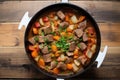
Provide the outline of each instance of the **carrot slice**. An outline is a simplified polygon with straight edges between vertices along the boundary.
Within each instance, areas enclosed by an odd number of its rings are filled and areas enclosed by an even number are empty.
[[[74,55],[74,57],[75,59],[79,57],[80,56]]]
[[[58,68],[54,68],[53,71],[53,73],[58,74],[59,73],[59,69]]]
[[[73,68],[72,64],[67,64],[67,69],[72,70]]]
[[[43,59],[41,58],[40,57],[39,61],[38,61],[40,66],[43,67],[45,66],[45,63]]]
[[[59,40],[60,38],[60,36],[53,36],[54,41],[55,40]]]
[[[52,45],[51,47],[53,52],[56,52],[58,50],[56,45]]]
[[[61,36],[66,36],[66,33],[65,32],[61,32]]]
[[[55,51],[55,56],[57,57],[61,56],[60,55],[58,50],[56,53]]]
[[[80,16],[79,21],[80,22],[82,22],[85,18],[85,16]]]
[[[69,16],[67,14],[65,17],[65,21],[69,21]]]
[[[79,51],[80,50],[76,49],[75,48],[74,55],[78,56],[79,55]]]
[[[33,27],[33,32],[34,34],[38,34],[38,32],[37,28]]]
[[[29,44],[28,48],[30,51],[34,51],[35,50],[34,46],[30,45]]]
[[[38,53],[35,49],[31,54],[32,57],[34,58],[38,56]]]

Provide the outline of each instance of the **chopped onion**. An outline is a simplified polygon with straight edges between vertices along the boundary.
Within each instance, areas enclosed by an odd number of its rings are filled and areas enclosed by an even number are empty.
[[[71,21],[74,23],[77,23],[78,21],[77,17],[74,15],[71,17]]]
[[[35,60],[37,63],[40,57],[41,56],[39,56],[38,55],[35,59]]]
[[[78,67],[80,64],[80,62],[76,60],[74,60],[74,62]]]
[[[73,71],[76,72],[80,69],[73,63],[72,65],[73,67]]]
[[[89,48],[86,53],[86,54],[88,58],[92,58],[93,53]]]
[[[93,46],[92,44],[91,50],[94,54],[96,47],[95,43]]]
[[[44,25],[44,23],[41,17],[39,20],[39,21],[42,26]]]
[[[74,29],[74,25],[69,25],[69,27],[72,31]]]

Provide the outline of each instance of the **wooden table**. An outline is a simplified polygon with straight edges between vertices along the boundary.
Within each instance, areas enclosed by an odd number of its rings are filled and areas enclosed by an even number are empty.
[[[39,72],[35,69],[34,69],[29,60],[24,49],[24,33],[25,29],[24,27],[20,30],[18,30],[18,25],[22,17],[26,11],[29,11],[30,15],[31,16],[32,16],[38,11],[44,7],[54,3],[57,3],[61,1],[57,0],[49,0],[43,1],[45,0],[35,1],[23,1],[19,0],[21,1],[0,1],[0,78],[36,78],[40,80],[48,80],[46,79],[52,80],[56,80],[53,78],[51,78]],[[74,78],[68,79],[66,80],[95,80],[93,79],[97,80],[101,79],[118,80],[120,79],[120,2],[118,1],[91,1],[93,0],[88,1],[84,1],[70,0],[71,1],[68,3],[72,3],[81,7],[88,11],[95,19],[97,22],[99,26],[101,33],[102,41],[101,50],[103,50],[104,46],[107,45],[108,45],[108,51],[104,61],[102,65],[99,69],[96,68],[96,64],[94,65],[87,71],[81,75],[78,76]]]

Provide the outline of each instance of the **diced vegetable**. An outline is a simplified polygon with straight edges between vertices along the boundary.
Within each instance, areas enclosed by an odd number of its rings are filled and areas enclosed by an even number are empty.
[[[34,34],[38,34],[38,29],[34,27],[33,28],[33,32]]]
[[[87,49],[86,54],[87,57],[90,58],[92,57],[93,53],[90,49]]]
[[[80,69],[73,63],[72,65],[73,67],[73,71],[76,72]]]
[[[79,56],[79,50],[77,49],[75,49],[74,54],[74,56]]]
[[[41,57],[39,60],[39,65],[43,67],[45,66],[45,63],[43,59]]]
[[[78,55],[74,55],[73,59],[74,58],[75,59],[79,57]]]
[[[34,51],[35,50],[34,46],[30,45],[28,46],[29,50]]]
[[[59,69],[58,68],[54,68],[53,71],[53,73],[58,74],[59,73]]]
[[[67,64],[67,69],[72,70],[73,68],[72,64]]]
[[[67,15],[65,15],[65,21],[69,22],[69,16]]]
[[[40,27],[40,23],[39,22],[35,22],[35,27],[38,28]]]
[[[39,21],[42,26],[44,26],[44,23],[41,17],[39,20]]]
[[[74,25],[69,25],[69,27],[67,29],[68,32],[72,32],[74,28]]]
[[[54,16],[54,20],[58,20],[58,16]]]
[[[49,19],[46,15],[46,17],[44,17],[41,19],[45,22],[49,21]]]
[[[53,52],[59,51],[58,50],[56,45],[52,45],[51,48]]]
[[[78,21],[77,17],[74,15],[71,17],[71,21],[74,23],[77,23]]]
[[[58,41],[60,38],[60,36],[53,36],[53,39]]]
[[[55,52],[55,56],[58,57],[60,56],[60,51],[56,51],[58,52]]]
[[[93,46],[92,44],[91,50],[94,54],[96,47],[95,43]]]
[[[80,62],[76,60],[74,60],[74,62],[78,67],[80,64]]]
[[[55,28],[55,26],[53,22],[51,22],[52,32],[54,32]]]
[[[61,32],[61,36],[66,36],[66,33],[65,32]]]
[[[85,18],[85,16],[80,16],[79,21],[80,22],[82,22]]]
[[[38,54],[37,50],[34,50],[31,54],[32,57],[34,58],[38,56]]]
[[[38,57],[35,57],[35,61],[38,62],[40,58],[40,56],[36,56]]]

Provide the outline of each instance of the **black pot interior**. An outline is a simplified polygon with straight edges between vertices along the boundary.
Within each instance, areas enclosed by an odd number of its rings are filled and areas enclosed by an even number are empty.
[[[95,21],[88,12],[87,12],[81,8],[75,5],[67,3],[57,3],[59,4],[54,4],[46,7],[39,11],[33,16],[28,25],[26,29],[25,35],[24,38],[25,49],[28,56],[30,60],[37,70],[49,76],[57,78],[68,78],[72,77],[77,76],[77,75],[82,73],[90,67],[95,61],[95,60],[97,57],[99,53],[101,43],[101,39],[100,32],[98,26]],[[36,63],[33,59],[30,54],[30,52],[27,48],[27,47],[29,43],[27,40],[28,40],[28,36],[29,32],[30,31],[32,26],[30,25],[34,25],[33,24],[39,16],[44,14],[45,13],[50,11],[51,10],[57,10],[64,9],[65,8],[69,8],[67,9],[71,8],[77,11],[78,12],[79,12],[85,15],[90,20],[96,31],[97,38],[97,42],[96,51],[90,62],[84,69],[84,70],[77,73],[73,75],[66,75],[68,76],[64,75],[66,76],[54,75],[50,73],[49,73],[42,69],[39,68],[41,67],[38,67]]]

